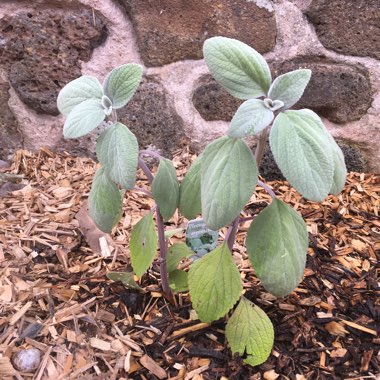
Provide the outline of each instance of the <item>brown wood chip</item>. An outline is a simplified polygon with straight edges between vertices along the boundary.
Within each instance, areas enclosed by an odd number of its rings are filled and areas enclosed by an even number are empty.
[[[33,375],[35,379],[95,379],[160,378],[206,380],[234,378],[247,379],[276,376],[301,379],[326,378],[359,379],[372,377],[380,371],[380,360],[374,348],[380,343],[376,321],[379,304],[377,294],[380,253],[380,176],[369,173],[349,173],[344,190],[338,196],[329,195],[322,203],[308,202],[285,181],[268,182],[281,200],[287,201],[306,220],[309,236],[306,267],[303,280],[291,295],[277,299],[265,291],[256,277],[245,248],[245,237],[251,221],[246,221],[237,235],[233,256],[241,274],[245,296],[267,312],[276,328],[275,345],[267,362],[258,368],[252,368],[231,353],[226,343],[223,320],[210,324],[200,322],[192,311],[188,292],[176,295],[177,307],[170,306],[162,295],[158,259],[138,282],[141,292],[126,288],[120,283],[107,280],[106,272],[130,270],[130,252],[129,245],[131,229],[154,205],[154,201],[141,191],[127,191],[119,225],[109,234],[94,231],[94,226],[85,212],[86,222],[80,219],[97,165],[92,159],[56,153],[43,149],[34,154],[23,150],[16,153],[10,169],[0,169],[4,183],[9,182],[26,186],[0,198],[0,378],[25,378],[13,369],[11,358],[21,348],[38,348],[44,355],[40,366]],[[246,218],[253,217],[270,203],[271,198],[259,185],[241,215]],[[179,178],[183,177],[195,157],[186,147],[174,152],[174,162]],[[167,224],[168,229],[186,230],[187,221],[177,212]],[[138,170],[137,187],[149,186],[142,172]],[[184,241],[184,233],[178,233],[170,238],[170,245]],[[227,233],[225,228],[220,231],[221,238]]]
[[[142,366],[148,369],[149,371],[160,379],[166,379],[167,377],[166,371],[161,367],[151,358],[147,355],[143,355],[139,360]]]

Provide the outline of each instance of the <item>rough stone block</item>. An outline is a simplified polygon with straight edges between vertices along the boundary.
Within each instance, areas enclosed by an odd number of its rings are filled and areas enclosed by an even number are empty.
[[[372,102],[372,93],[368,70],[361,66],[340,63],[318,57],[299,57],[292,60],[280,63],[276,62],[271,64],[273,77],[300,68],[308,68],[312,70],[312,77],[304,94],[294,108],[309,108],[332,121],[338,123],[344,123],[349,121],[356,120],[365,115]],[[230,95],[209,75],[204,75],[200,80],[198,85],[194,92],[192,99],[194,106],[205,120],[221,120],[230,121],[242,101],[237,99]]]
[[[356,120],[365,115],[372,102],[372,93],[370,80],[368,70],[362,66],[335,62],[324,58],[308,56],[309,57],[298,57],[292,60],[279,63],[273,63],[271,66],[274,77],[289,71],[301,68],[308,68],[312,70],[312,77],[302,97],[294,108],[310,108],[320,115],[336,123],[344,123],[350,121]]]
[[[201,77],[195,90],[192,97],[192,101],[195,107],[203,118],[205,121],[219,120],[230,121],[238,108],[243,101],[232,96],[226,91],[213,79],[211,75],[207,74]]]
[[[8,74],[10,83],[23,102],[39,113],[58,115],[58,110],[56,106],[56,98],[60,89],[67,83],[81,75],[80,61],[88,61],[94,48],[100,44],[108,36],[104,18],[96,12],[77,4],[75,8],[69,7],[65,9],[52,9],[42,5],[37,10],[29,11],[21,11],[14,15],[0,19],[0,33],[1,37],[0,52],[0,65]]]
[[[358,56],[367,56],[380,59],[380,4],[379,0],[313,0],[305,13],[313,24],[321,42],[327,49],[331,49],[342,54]]]
[[[161,66],[173,62],[185,59],[202,59],[202,47],[204,40],[212,36],[221,35],[242,40],[262,53],[270,51],[275,46],[276,32],[276,25],[274,12],[269,2],[265,0],[248,1],[244,0],[194,0],[190,1],[176,0],[119,0],[126,10],[131,19],[134,26],[141,56],[147,66]]]
[[[9,97],[9,85],[5,82],[0,82],[0,159],[7,159],[10,154],[14,152],[14,151],[23,147],[23,141],[22,137],[17,128],[17,122],[13,114],[8,105]]]
[[[146,76],[143,80],[131,101],[122,109],[118,110],[118,118],[123,123],[135,134],[139,142],[140,148],[152,146],[166,157],[171,157],[173,151],[187,143],[183,127],[183,122],[172,105],[173,103],[158,78],[151,76]]]

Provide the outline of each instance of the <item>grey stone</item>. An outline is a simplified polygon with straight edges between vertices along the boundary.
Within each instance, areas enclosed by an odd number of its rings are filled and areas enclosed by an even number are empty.
[[[213,79],[211,75],[207,74],[200,78],[192,97],[192,101],[195,107],[201,115],[206,121],[221,120],[230,121],[238,108],[243,101],[232,96],[226,91]]]
[[[301,68],[308,68],[312,70],[312,77],[302,97],[294,108],[310,108],[320,115],[325,117],[334,122],[339,123],[356,120],[365,115],[372,102],[372,90],[368,70],[360,65],[354,65],[336,62],[322,57],[308,56],[305,57],[301,56],[289,61],[286,61],[281,63],[273,62],[271,66],[274,77],[287,72]]]
[[[331,49],[342,54],[358,56],[369,56],[375,58],[380,59],[380,0],[313,0],[307,9],[306,14],[315,27],[318,36],[321,42],[327,49]]]
[[[36,11],[21,11],[14,15],[0,19],[0,33],[1,37],[0,52],[1,59],[0,66],[8,73],[9,81],[22,101],[37,112],[57,115],[56,98],[60,89],[67,83],[81,75],[80,61],[88,61],[94,48],[103,42],[107,35],[107,31],[104,18],[96,12],[78,5],[73,9],[74,3],[66,9],[50,8],[41,4]]]
[[[132,99],[124,108],[118,111],[118,118],[123,123],[135,134],[139,142],[140,148],[145,148],[149,146],[154,146],[164,157],[171,157],[173,152],[188,142],[183,129],[183,122],[176,112],[172,105],[173,103],[166,92],[159,79],[153,76],[148,76],[143,78],[142,82]]]
[[[202,59],[202,46],[205,39],[218,35],[235,38],[247,43],[262,53],[270,51],[274,47],[276,38],[276,24],[274,12],[267,9],[268,7],[256,5],[257,1],[238,0],[194,0],[190,1],[176,0],[119,0],[126,10],[132,21],[136,34],[140,53],[145,64],[149,66],[158,66],[185,59]]]
[[[9,95],[8,91],[10,87],[7,83],[0,82],[0,159],[7,159],[10,154],[15,150],[23,148],[23,139],[17,128],[17,122],[13,114],[8,105]]]
[[[345,158],[345,161],[348,172],[358,172],[360,173],[368,171],[368,165],[367,160],[365,156],[359,147],[354,145],[343,142],[338,142],[338,144],[341,148]]]

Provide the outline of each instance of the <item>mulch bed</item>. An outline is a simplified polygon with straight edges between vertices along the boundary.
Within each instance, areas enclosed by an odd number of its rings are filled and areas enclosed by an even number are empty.
[[[265,292],[255,277],[244,248],[244,236],[249,224],[242,225],[235,247],[234,256],[244,282],[245,296],[267,311],[275,327],[275,346],[267,362],[255,368],[245,365],[240,357],[232,357],[225,341],[223,319],[208,325],[194,318],[188,294],[176,295],[177,306],[169,305],[160,292],[159,272],[157,263],[141,280],[142,293],[128,289],[121,284],[107,279],[106,272],[130,270],[128,245],[130,229],[153,205],[153,201],[141,193],[129,192],[125,200],[123,217],[111,238],[94,228],[83,205],[88,194],[96,164],[90,159],[55,154],[45,149],[33,154],[19,150],[8,173],[22,175],[24,187],[11,193],[4,192],[22,187],[10,182],[0,196],[0,379],[195,379],[378,379],[380,374],[379,337],[379,300],[375,292],[379,290],[380,220],[380,177],[372,174],[350,173],[343,193],[338,196],[330,196],[321,204],[306,201],[285,182],[268,182],[278,195],[302,214],[308,225],[310,239],[305,277],[297,289],[287,297],[278,299]],[[38,368],[29,373],[18,371],[14,355],[26,348],[37,348],[42,355]],[[270,197],[259,187],[242,215],[247,216],[257,213],[270,202]],[[194,158],[187,150],[177,151],[174,161],[179,176],[184,175],[186,168]],[[186,228],[186,221],[176,214],[167,228]],[[171,238],[172,243],[181,241],[184,235],[180,233]],[[140,186],[146,185],[141,174]]]

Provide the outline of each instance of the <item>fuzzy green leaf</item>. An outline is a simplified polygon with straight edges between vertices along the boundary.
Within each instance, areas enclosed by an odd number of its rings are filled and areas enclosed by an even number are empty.
[[[255,50],[244,43],[234,39],[223,37],[213,37],[205,41],[203,48],[204,58],[213,77],[232,95],[241,99],[249,99],[259,97],[266,94],[269,88],[271,81],[271,75],[269,67],[263,57]]]
[[[208,227],[213,230],[217,230],[233,221],[240,213],[252,194],[256,185],[258,177],[258,171],[256,162],[250,149],[243,140],[225,136],[216,140],[207,146],[203,154],[201,174],[202,213],[205,221]]]
[[[251,135],[259,134],[263,129],[270,125],[273,120],[274,116],[273,112],[265,106],[262,100],[255,99],[251,99],[246,101],[239,107],[232,120],[228,130],[228,135],[232,137],[238,138],[242,138]]]
[[[122,282],[125,287],[138,290],[142,290],[135,281],[134,278],[134,273],[132,272],[108,272],[107,275],[108,278],[113,281],[118,281]]]
[[[329,193],[336,195],[340,193],[343,189],[345,184],[347,173],[343,152],[334,139],[328,130],[323,124],[321,120],[317,114],[310,110],[304,108],[303,112],[309,116],[307,117],[313,118],[315,122],[322,127],[329,142],[333,157],[334,169],[333,181],[332,186]]]
[[[73,109],[68,116],[65,122],[63,132],[65,138],[78,138],[83,136],[90,132],[94,129],[98,127],[104,120],[106,116],[105,112],[100,99],[90,99],[82,102]]]
[[[245,362],[252,366],[259,365],[266,361],[270,354],[274,343],[274,330],[271,321],[263,310],[246,299],[243,296],[233,314],[227,323],[226,328],[226,337],[231,349],[232,353],[237,353],[242,356],[246,354]]]
[[[142,74],[142,69],[141,65],[135,64],[124,64],[112,70],[108,75],[105,80],[104,85],[104,90],[105,94],[109,97],[112,102],[113,108],[117,109],[122,107],[127,104],[134,94],[141,80]]]
[[[151,265],[157,253],[158,239],[154,223],[152,214],[148,213],[134,226],[131,232],[130,245],[131,263],[136,275],[140,277],[144,274]]]
[[[200,319],[204,322],[209,323],[222,317],[230,310],[240,297],[242,290],[242,285],[239,272],[235,264],[230,251],[226,243],[223,244],[193,263],[190,268],[189,275],[189,290],[192,304]]]
[[[169,273],[169,285],[172,290],[176,292],[183,292],[188,290],[188,273],[182,270],[175,270]]]
[[[301,69],[292,71],[285,74],[281,75],[274,80],[269,90],[268,97],[273,100],[281,100],[284,104],[284,109],[287,109],[293,106],[301,97],[310,79],[311,75],[311,70],[307,69]]]
[[[288,205],[278,199],[274,199],[271,204],[264,209],[252,222],[247,234],[246,243],[248,254],[256,273],[266,290],[276,296],[284,296],[288,294],[296,288],[302,278],[305,269],[308,241],[308,235],[306,225],[301,216],[293,209]]]
[[[273,155],[278,166],[285,177],[292,185],[297,190],[305,197],[314,201],[322,201],[327,195],[331,188],[333,180],[334,166],[332,150],[322,122],[312,111],[306,110],[299,110],[295,111],[286,111],[278,115],[273,124],[270,134],[270,145]]]
[[[126,189],[130,189],[134,187],[138,162],[138,151],[139,149],[137,140],[134,134],[124,125],[120,123],[116,123],[102,133],[97,142],[96,149],[97,156],[101,164],[108,168],[108,174],[112,180]]]
[[[182,234],[184,230],[183,228],[175,228],[173,229],[169,229],[165,230],[165,234],[164,232],[165,238],[169,238],[168,239],[174,236],[175,235],[180,234],[178,233]]]
[[[343,153],[338,145],[328,131],[326,129],[326,133],[330,142],[330,145],[332,149],[334,162],[334,171],[333,182],[331,188],[329,192],[335,195],[339,194],[344,188],[347,175],[347,171],[344,157]]]
[[[194,254],[190,248],[184,243],[176,243],[169,247],[167,257],[167,271],[170,272],[176,270],[180,261],[193,255]]]
[[[334,171],[333,181],[329,193],[334,194],[339,194],[343,189],[346,181],[347,173],[346,163],[345,162],[343,153],[339,146],[331,135],[327,128],[323,125],[322,121],[318,115],[314,112],[308,109],[305,109],[301,111],[310,118],[314,119],[314,122],[318,124],[324,131],[328,141],[329,141],[333,157],[333,161]]]
[[[100,100],[102,98],[103,92],[102,86],[96,78],[91,76],[82,76],[70,82],[63,87],[59,93],[57,99],[57,106],[59,110],[63,115],[67,116],[75,107],[81,103],[86,100],[92,99],[96,99]]]
[[[180,186],[180,192],[179,209],[181,213],[185,217],[190,220],[195,218],[202,211],[201,200],[201,171],[200,173],[202,156],[200,154],[192,164],[190,168],[186,174]]]
[[[171,160],[163,158],[160,162],[157,173],[152,183],[152,193],[155,200],[165,221],[167,221],[171,218],[175,211],[178,205],[179,199],[179,183],[176,175],[176,171]]]
[[[98,169],[94,178],[88,200],[89,204],[89,214],[96,225],[103,231],[109,233],[118,222],[122,213],[122,198],[119,190],[116,184],[108,177],[106,168],[103,167]]]

